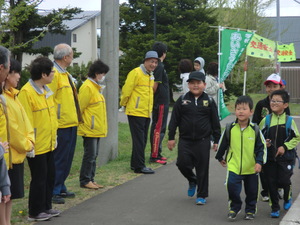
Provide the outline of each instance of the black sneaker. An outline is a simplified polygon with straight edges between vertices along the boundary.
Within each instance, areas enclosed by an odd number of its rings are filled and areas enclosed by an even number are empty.
[[[61,192],[59,195],[60,197],[65,198],[74,198],[75,197],[75,193],[73,192],[65,191],[67,192]]]
[[[53,195],[52,199],[52,203],[55,204],[64,204],[65,202],[65,200],[63,199],[64,198],[59,195]]]
[[[227,217],[229,220],[235,220],[237,215],[239,212],[237,213],[231,210],[230,210]]]
[[[42,221],[49,220],[52,216],[46,213],[42,212],[43,213],[39,213],[37,216],[33,216],[29,215],[28,217],[28,221],[32,222],[37,221]]]
[[[243,218],[246,220],[251,220],[255,218],[255,214],[251,213],[246,213],[245,217]]]

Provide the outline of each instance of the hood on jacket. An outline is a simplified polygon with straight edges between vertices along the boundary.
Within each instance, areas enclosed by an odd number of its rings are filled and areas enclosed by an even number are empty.
[[[201,72],[205,74],[205,72],[203,68],[204,68],[205,64],[205,60],[201,57],[197,57],[194,61],[195,62],[196,61],[200,62],[201,66],[201,68],[199,72]]]

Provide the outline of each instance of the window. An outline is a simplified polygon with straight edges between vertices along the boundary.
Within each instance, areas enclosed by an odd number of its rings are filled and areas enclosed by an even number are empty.
[[[77,35],[75,34],[73,34],[73,42],[77,42]]]

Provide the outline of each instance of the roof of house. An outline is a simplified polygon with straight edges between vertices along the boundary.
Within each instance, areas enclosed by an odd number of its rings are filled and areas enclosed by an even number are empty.
[[[287,44],[294,43],[296,54],[296,58],[300,58],[300,16],[295,16],[297,17],[280,17],[280,28],[281,32],[280,37],[281,35],[281,41],[283,44]],[[272,40],[277,40],[277,17],[266,17],[265,19],[270,22],[272,26],[272,30],[268,36],[266,37]]]
[[[83,12],[76,14],[72,20],[64,20],[63,22],[68,28],[68,30],[74,30],[79,27],[83,25],[93,18],[98,16],[100,15],[100,11],[83,11]]]

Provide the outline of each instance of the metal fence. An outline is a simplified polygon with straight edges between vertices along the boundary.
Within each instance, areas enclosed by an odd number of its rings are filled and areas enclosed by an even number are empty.
[[[300,103],[300,67],[281,67],[281,78],[285,80],[287,84],[286,87],[286,91],[288,91],[290,95],[290,102],[295,103]],[[262,93],[266,92],[265,91],[265,87],[263,85],[262,89]],[[267,77],[266,75],[266,77],[265,80]]]

